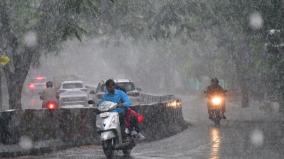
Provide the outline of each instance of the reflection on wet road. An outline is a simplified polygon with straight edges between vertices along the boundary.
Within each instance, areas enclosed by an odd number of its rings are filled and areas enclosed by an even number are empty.
[[[221,131],[217,128],[212,128],[208,130],[210,131],[209,132],[211,144],[210,157],[209,159],[219,159],[219,153],[221,145],[220,132],[218,131]]]

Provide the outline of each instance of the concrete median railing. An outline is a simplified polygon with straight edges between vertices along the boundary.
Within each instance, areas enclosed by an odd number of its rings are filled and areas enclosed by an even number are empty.
[[[95,128],[96,114],[93,108],[89,107],[79,108],[66,109],[64,108],[52,111],[44,109],[38,110],[32,110],[28,109],[24,110],[18,110],[2,112],[0,114],[0,156],[21,155],[35,153],[34,149],[36,146],[32,145],[23,151],[14,154],[12,150],[5,150],[1,149],[1,144],[19,144],[23,138],[29,140],[29,142],[34,143],[53,140],[60,141],[61,147],[55,144],[51,145],[55,148],[49,148],[50,146],[46,146],[45,150],[51,149],[52,150],[61,148],[87,144],[99,144],[99,139]],[[145,116],[145,121],[142,126],[143,132],[147,138],[148,141],[152,141],[173,135],[181,131],[187,127],[187,125],[182,116],[182,107],[178,99],[171,96],[157,98],[153,97],[151,100],[149,96],[142,99],[151,103],[149,104],[134,105],[133,108]]]

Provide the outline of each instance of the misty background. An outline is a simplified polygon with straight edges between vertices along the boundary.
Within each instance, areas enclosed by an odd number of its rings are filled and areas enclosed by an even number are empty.
[[[79,28],[74,27],[67,22],[72,35],[75,29],[75,36],[68,38],[57,29],[52,27],[60,21],[57,17],[61,17],[52,6],[59,6],[57,1],[43,3],[49,7],[42,9],[49,14],[56,14],[47,20],[43,33],[28,27],[22,33],[20,37],[27,46],[42,46],[35,53],[25,82],[38,75],[42,75],[51,80],[65,76],[75,76],[89,84],[96,85],[101,80],[122,78],[131,79],[146,92],[163,94],[186,93],[193,93],[202,94],[202,90],[209,84],[210,78],[218,77],[221,83],[230,93],[241,97],[240,103],[244,107],[249,106],[249,99],[256,100],[264,100],[281,101],[283,94],[282,74],[278,73],[283,67],[281,63],[275,67],[275,60],[281,61],[281,57],[271,58],[270,54],[265,50],[266,38],[268,30],[273,28],[282,29],[284,24],[282,15],[283,1],[277,0],[261,1],[257,2],[249,1],[210,1],[206,0],[194,1],[182,0],[178,1],[172,0],[157,1],[151,0],[127,0],[113,1],[99,0],[93,3],[96,9],[95,15],[83,12],[73,14],[71,9],[64,13],[63,18],[71,21],[78,20]],[[24,7],[41,7],[41,1],[33,1],[27,5],[26,1]],[[2,82],[3,95],[8,96],[5,82]],[[89,1],[85,0],[81,7],[88,6]],[[4,105],[8,105],[7,97],[4,97]],[[11,17],[18,15],[11,12]],[[61,41],[60,35],[64,37]]]

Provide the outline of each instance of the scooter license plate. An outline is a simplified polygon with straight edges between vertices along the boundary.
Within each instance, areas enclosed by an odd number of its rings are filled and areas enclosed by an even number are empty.
[[[100,116],[101,118],[105,118],[109,116],[109,113],[107,112],[103,113],[101,113]]]

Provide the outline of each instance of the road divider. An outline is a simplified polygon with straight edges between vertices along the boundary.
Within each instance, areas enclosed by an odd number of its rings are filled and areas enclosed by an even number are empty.
[[[95,110],[91,107],[84,107],[80,108],[63,108],[51,111],[46,109],[34,110],[33,109],[5,111],[0,113],[0,144],[4,144],[4,146],[0,146],[0,156],[9,156],[29,154],[36,154],[41,153],[36,151],[36,149],[43,150],[35,143],[41,143],[45,147],[44,151],[48,150],[48,147],[52,150],[61,148],[90,144],[99,144],[99,137],[96,130],[96,115]],[[145,116],[145,120],[142,126],[142,130],[148,141],[158,140],[175,134],[185,129],[187,125],[182,116],[182,105],[181,100],[173,96],[158,96],[144,95],[142,98],[144,104],[136,105],[132,107],[134,109]],[[19,145],[16,152],[10,149],[5,148],[5,145]],[[61,146],[54,144],[47,147],[48,141],[61,141],[56,143],[60,143]]]

